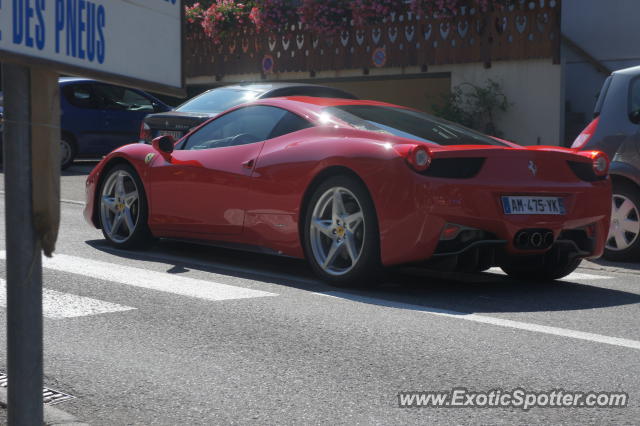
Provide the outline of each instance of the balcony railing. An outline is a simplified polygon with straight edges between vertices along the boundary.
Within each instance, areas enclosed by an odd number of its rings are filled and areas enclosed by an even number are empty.
[[[518,60],[536,58],[549,58],[558,64],[560,43],[560,0],[526,0],[501,12],[483,13],[465,11],[463,15],[448,19],[419,18],[410,13],[390,17],[385,23],[361,28],[352,28],[332,36],[318,36],[307,31],[299,24],[292,24],[288,33],[284,35],[254,34],[248,31],[240,31],[217,46],[198,29],[190,33],[186,41],[186,73],[188,77],[205,76],[221,77],[228,74],[288,72],[299,71],[313,73],[317,71],[385,67],[419,66],[425,71],[429,65],[481,62],[488,66],[495,60]]]

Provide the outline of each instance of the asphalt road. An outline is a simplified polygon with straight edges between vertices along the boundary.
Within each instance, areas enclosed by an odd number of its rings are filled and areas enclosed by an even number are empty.
[[[150,251],[117,251],[106,245],[100,231],[90,228],[82,218],[84,179],[91,164],[75,165],[62,179],[62,225],[55,257],[45,262],[45,385],[77,397],[55,406],[91,424],[383,424],[637,424],[640,414],[640,267],[591,262],[561,282],[521,283],[496,272],[450,276],[411,270],[395,270],[386,284],[368,291],[340,291],[317,281],[302,261],[163,241]],[[450,390],[459,386],[476,391],[523,388],[535,392],[559,388],[575,391],[624,391],[630,395],[627,408],[444,408],[398,408],[398,392],[408,391]],[[6,366],[5,317],[0,315],[0,370]],[[4,252],[0,252],[0,269],[5,272]],[[0,223],[0,235],[4,236],[5,222]]]

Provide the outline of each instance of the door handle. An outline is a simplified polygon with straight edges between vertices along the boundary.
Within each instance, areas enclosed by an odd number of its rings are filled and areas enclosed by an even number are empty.
[[[247,161],[243,163],[242,162],[242,166],[247,169],[253,169],[255,163],[255,159],[252,159]]]

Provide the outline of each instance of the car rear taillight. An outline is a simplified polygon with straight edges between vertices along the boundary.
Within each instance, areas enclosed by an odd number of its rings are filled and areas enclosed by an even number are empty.
[[[418,171],[422,171],[426,170],[429,166],[431,162],[431,156],[427,149],[419,146],[413,149],[412,149],[408,158],[409,163]]]
[[[585,151],[580,153],[580,155],[588,157],[592,160],[592,167],[593,173],[597,176],[602,177],[607,175],[609,168],[609,159],[607,155],[603,152],[599,151]]]
[[[594,134],[597,128],[599,121],[599,117],[596,117],[578,136],[574,141],[571,146],[571,148],[576,149],[580,149],[585,146]]]
[[[431,163],[432,159],[431,153],[427,147],[420,145],[409,145],[404,144],[400,145],[396,145],[395,149],[399,154],[403,156],[409,165],[415,170],[419,172],[422,172],[428,169]]]
[[[139,143],[144,143],[149,144],[151,143],[152,135],[151,129],[149,125],[148,125],[144,122],[142,122],[140,129],[139,139]]]
[[[609,161],[605,153],[597,151],[593,159],[593,169],[595,174],[599,176],[604,176],[608,173],[609,165]]]

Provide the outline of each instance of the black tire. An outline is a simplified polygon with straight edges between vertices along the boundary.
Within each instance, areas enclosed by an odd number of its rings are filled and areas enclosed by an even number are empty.
[[[631,244],[622,250],[612,247],[613,241],[610,245],[609,236],[608,238],[603,257],[609,260],[627,262],[640,260],[640,233],[630,240]],[[615,183],[613,189],[613,203],[623,197],[629,200],[635,207],[635,212],[630,213],[629,218],[640,223],[640,189],[630,184],[624,183]],[[612,217],[611,227],[613,232],[613,227],[617,225],[615,223],[616,218]],[[627,238],[631,234],[626,234]]]
[[[74,141],[68,136],[62,135],[60,140],[61,148],[61,169],[64,170],[68,168],[72,165],[77,154],[77,149]]]
[[[582,259],[576,257],[548,255],[541,259],[536,259],[529,263],[522,259],[516,263],[505,264],[500,266],[503,271],[511,277],[525,281],[553,281],[564,277],[574,272],[581,263]]]
[[[145,248],[152,244],[154,240],[148,226],[148,205],[143,184],[138,175],[133,167],[127,164],[118,164],[107,171],[101,183],[98,193],[96,195],[97,201],[98,216],[100,220],[100,227],[105,238],[112,246],[123,249],[138,248]],[[135,189],[138,195],[138,199],[135,208],[134,229],[127,237],[119,238],[110,230],[109,225],[104,223],[106,212],[103,211],[103,195],[106,185],[110,184],[110,178],[121,171],[126,172],[131,178],[131,183],[135,184]],[[120,204],[124,206],[127,202],[123,201]],[[134,210],[133,204],[130,211]]]
[[[381,266],[378,222],[375,207],[367,189],[358,179],[344,175],[330,177],[321,183],[314,191],[306,207],[303,232],[305,257],[313,270],[319,277],[333,285],[341,287],[360,287],[371,286],[379,281],[384,274]],[[329,273],[319,263],[312,244],[312,233],[311,224],[315,209],[322,197],[334,188],[343,188],[355,195],[356,201],[355,205],[360,204],[363,220],[362,228],[358,228],[361,236],[359,255],[354,263],[350,257],[350,270],[340,274]],[[350,195],[346,195],[347,199],[345,209],[354,205],[353,201],[349,202]],[[339,256],[345,257],[347,250],[345,243]],[[348,224],[339,232],[350,232]],[[328,242],[331,240],[327,237],[322,237]],[[356,238],[357,231],[351,234]],[[347,237],[343,237],[345,242]]]

